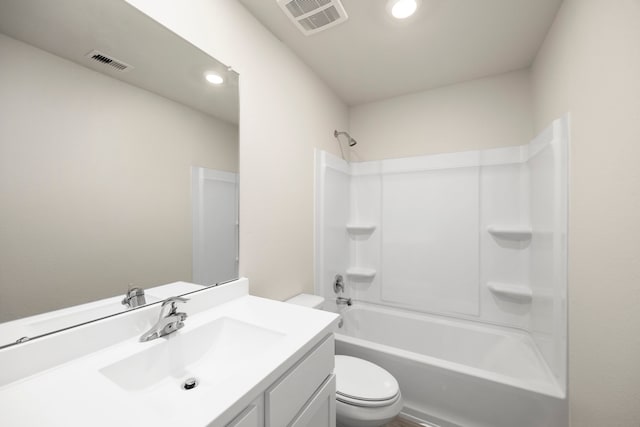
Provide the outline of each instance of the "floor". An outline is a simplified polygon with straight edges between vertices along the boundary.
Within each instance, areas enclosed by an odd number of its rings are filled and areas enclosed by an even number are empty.
[[[402,418],[399,417],[394,420],[386,424],[385,427],[422,427],[420,425]]]

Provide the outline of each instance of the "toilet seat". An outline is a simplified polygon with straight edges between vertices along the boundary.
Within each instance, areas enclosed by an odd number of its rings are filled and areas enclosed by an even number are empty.
[[[368,361],[350,356],[335,355],[335,372],[337,381],[336,388],[336,399],[343,403],[361,407],[382,407],[394,404],[399,398],[399,387],[395,378],[386,370]]]
[[[361,400],[337,394],[336,395],[336,401],[344,403],[349,405],[356,406],[366,408],[373,408],[384,407],[392,405],[399,399],[400,395],[398,394],[393,398],[389,400],[374,401],[368,400]]]

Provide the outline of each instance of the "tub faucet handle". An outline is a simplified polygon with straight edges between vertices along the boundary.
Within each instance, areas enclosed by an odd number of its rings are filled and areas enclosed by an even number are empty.
[[[334,280],[333,287],[334,291],[336,294],[344,292],[344,280],[342,275],[338,274],[337,273]]]

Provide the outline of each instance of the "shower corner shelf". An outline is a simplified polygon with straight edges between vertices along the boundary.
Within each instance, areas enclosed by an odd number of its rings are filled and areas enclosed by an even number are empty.
[[[499,238],[515,240],[527,240],[531,239],[532,235],[532,231],[530,227],[522,226],[501,226],[493,225],[488,227],[487,226],[487,231],[494,236]]]
[[[349,278],[357,280],[370,280],[374,278],[376,274],[376,269],[357,267],[353,267],[346,270],[346,274]]]
[[[518,284],[514,284],[495,282],[488,282],[487,286],[492,293],[498,296],[503,297],[522,303],[530,303],[533,295],[532,290],[529,286]]]
[[[350,223],[352,224],[347,224],[346,227],[347,231],[351,234],[355,234],[359,235],[366,234],[370,234],[374,232],[376,228],[376,224],[356,224]]]

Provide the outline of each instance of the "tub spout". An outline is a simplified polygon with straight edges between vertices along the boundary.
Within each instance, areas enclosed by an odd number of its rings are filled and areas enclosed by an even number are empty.
[[[351,306],[352,305],[352,301],[351,298],[338,297],[336,300],[336,303],[338,306],[343,305]]]

